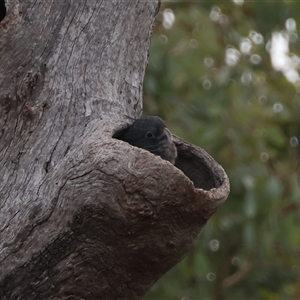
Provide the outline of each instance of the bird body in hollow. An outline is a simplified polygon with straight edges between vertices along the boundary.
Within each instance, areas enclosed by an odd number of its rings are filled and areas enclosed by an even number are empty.
[[[164,159],[169,161],[174,164],[177,156],[177,150],[172,138],[172,135],[162,119],[156,116],[150,116],[146,117],[143,117],[134,121],[131,125],[115,133],[113,137],[124,141],[134,146],[147,150],[152,153],[159,156]]]

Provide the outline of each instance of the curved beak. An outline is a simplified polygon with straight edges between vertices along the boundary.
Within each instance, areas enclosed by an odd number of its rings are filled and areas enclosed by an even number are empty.
[[[170,144],[172,141],[172,135],[168,128],[164,128],[163,132],[158,136],[158,139],[160,140],[164,140],[166,139]]]

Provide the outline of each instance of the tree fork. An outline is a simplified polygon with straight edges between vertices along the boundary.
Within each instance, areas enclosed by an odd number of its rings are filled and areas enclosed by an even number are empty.
[[[148,152],[112,138],[113,133],[132,118],[139,117],[142,111],[142,85],[154,19],[159,7],[159,1],[101,1],[95,0],[77,1],[67,0],[57,1],[5,0],[6,13],[0,24],[0,211],[0,299],[141,299],[158,278],[182,259],[194,245],[206,221],[227,198],[229,191],[229,183],[225,172],[205,151],[174,136],[178,152],[178,158],[175,166]]]

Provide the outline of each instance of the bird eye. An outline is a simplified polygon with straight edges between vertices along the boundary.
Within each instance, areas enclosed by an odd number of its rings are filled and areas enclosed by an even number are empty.
[[[150,130],[148,133],[147,131],[146,137],[149,138],[153,137],[153,134]]]

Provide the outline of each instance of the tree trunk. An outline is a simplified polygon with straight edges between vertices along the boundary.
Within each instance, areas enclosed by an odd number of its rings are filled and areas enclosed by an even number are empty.
[[[141,299],[158,278],[183,258],[192,247],[207,220],[227,197],[229,190],[228,179],[222,168],[204,151],[175,137],[178,154],[176,166],[148,152],[112,138],[114,132],[142,113],[142,85],[154,19],[159,7],[159,0],[145,1],[54,0],[44,1],[5,0],[7,14],[0,24],[0,267],[0,299]]]

